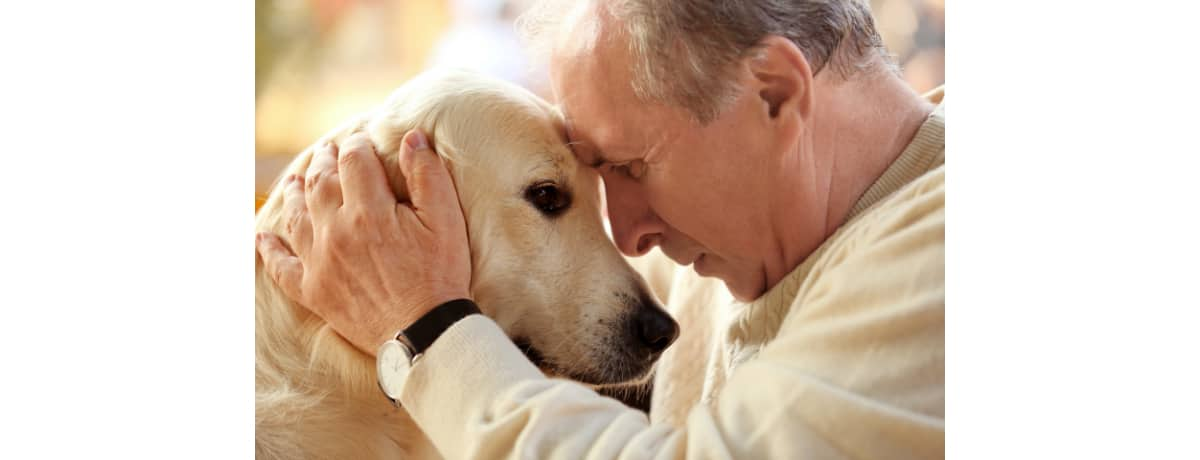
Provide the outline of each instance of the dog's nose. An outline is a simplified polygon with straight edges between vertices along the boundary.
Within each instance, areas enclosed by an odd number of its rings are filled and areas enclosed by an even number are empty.
[[[660,353],[675,341],[679,333],[678,324],[668,315],[653,304],[644,304],[639,306],[635,318],[635,334],[642,344],[654,354]]]

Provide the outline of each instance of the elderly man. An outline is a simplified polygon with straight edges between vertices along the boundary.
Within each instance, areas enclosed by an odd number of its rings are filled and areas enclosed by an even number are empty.
[[[853,0],[795,0],[699,1],[613,0],[547,5],[525,20],[533,42],[547,44],[553,83],[576,155],[603,176],[615,244],[632,257],[658,247],[678,264],[691,265],[698,274],[721,279],[739,303],[724,313],[700,401],[696,401],[680,424],[650,424],[646,416],[575,383],[544,378],[488,318],[475,314],[466,299],[470,276],[464,224],[449,177],[419,132],[408,133],[400,162],[412,190],[412,205],[391,200],[370,144],[359,138],[319,154],[338,161],[313,161],[306,192],[308,208],[343,209],[313,216],[313,237],[292,254],[275,235],[259,235],[259,252],[281,286],[364,351],[373,352],[402,330],[419,330],[418,361],[388,353],[385,374],[404,382],[396,397],[448,458],[927,458],[944,456],[944,120],[940,91],[924,99],[910,90],[890,65],[866,5]],[[355,238],[369,228],[382,238]]]

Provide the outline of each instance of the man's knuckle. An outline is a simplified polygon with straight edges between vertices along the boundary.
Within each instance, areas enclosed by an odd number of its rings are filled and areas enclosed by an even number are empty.
[[[414,171],[420,174],[430,175],[438,172],[436,168],[442,167],[441,165],[433,161],[423,160],[418,160],[414,162],[413,167]]]
[[[328,189],[338,183],[337,173],[336,171],[324,170],[309,175],[306,179],[306,188],[310,193]]]
[[[282,178],[279,187],[285,197],[290,197],[293,193],[293,185],[295,178],[295,174],[288,174]]]
[[[289,235],[294,235],[304,228],[307,223],[307,213],[302,210],[298,210],[289,216],[286,222],[285,229]]]
[[[338,159],[339,164],[343,167],[348,166],[353,166],[358,164],[361,160],[361,153],[357,150],[352,149],[342,152]]]
[[[347,139],[346,148],[352,150],[359,150],[370,154],[374,149],[374,145],[369,135],[363,131],[356,132]]]
[[[368,159],[369,156],[375,154],[368,145],[358,143],[349,145],[347,150],[342,153],[339,158],[339,162],[344,165],[356,165]]]
[[[351,226],[359,229],[368,228],[372,226],[374,219],[371,213],[363,209],[354,209],[349,212],[349,221]]]
[[[278,263],[272,270],[272,276],[277,283],[281,283],[285,282],[287,270],[284,263]]]

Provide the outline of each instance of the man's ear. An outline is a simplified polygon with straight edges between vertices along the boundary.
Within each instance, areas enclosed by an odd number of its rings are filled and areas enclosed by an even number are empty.
[[[813,101],[812,90],[813,76],[807,58],[791,40],[777,35],[769,35],[758,43],[754,52],[748,59],[749,69],[754,78],[758,96],[767,108],[769,117],[774,120],[782,114],[793,113],[806,120],[811,114]]]

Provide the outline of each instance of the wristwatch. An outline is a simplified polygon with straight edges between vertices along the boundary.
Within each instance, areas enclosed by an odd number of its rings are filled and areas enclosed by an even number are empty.
[[[441,304],[424,315],[409,327],[397,333],[394,338],[384,343],[377,352],[377,381],[383,393],[396,407],[400,407],[399,399],[411,368],[423,353],[444,331],[463,318],[480,312],[476,304],[468,299],[458,299]]]

